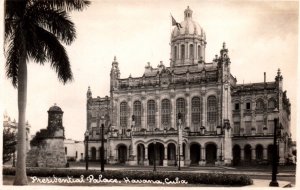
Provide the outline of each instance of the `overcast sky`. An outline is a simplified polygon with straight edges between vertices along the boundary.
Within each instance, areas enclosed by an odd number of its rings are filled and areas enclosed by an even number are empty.
[[[291,123],[294,141],[296,137],[295,133],[296,123],[296,96],[298,37],[298,2],[266,1],[207,1],[197,0],[193,1],[149,0],[99,0],[92,2],[91,6],[82,12],[72,13],[71,17],[77,28],[77,40],[70,46],[66,47],[69,54],[75,81],[64,85],[58,81],[55,71],[50,69],[49,63],[42,66],[30,61],[28,65],[28,84],[27,119],[31,125],[31,134],[35,134],[39,130],[47,127],[48,109],[55,103],[64,110],[63,123],[65,130],[66,138],[71,138],[77,140],[82,140],[86,125],[86,92],[89,85],[91,88],[93,97],[109,95],[109,75],[113,56],[117,57],[122,78],[127,78],[131,73],[133,77],[141,76],[144,71],[144,67],[148,61],[155,67],[162,61],[169,67],[171,22],[170,12],[176,20],[181,22],[184,17],[183,13],[188,5],[193,11],[193,19],[199,23],[206,33],[207,40],[206,53],[206,62],[211,62],[215,54],[219,54],[223,41],[228,46],[231,63],[231,69],[232,75],[237,77],[238,83],[263,82],[263,72],[267,72],[267,81],[274,81],[277,69],[281,69],[283,77],[283,87],[291,101],[292,107],[292,119]],[[13,88],[9,80],[4,77],[4,64],[1,64],[2,88],[2,107],[11,117],[17,119],[17,90]]]

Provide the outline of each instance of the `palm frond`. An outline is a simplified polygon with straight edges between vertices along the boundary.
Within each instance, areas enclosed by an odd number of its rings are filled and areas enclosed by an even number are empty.
[[[6,63],[5,67],[6,73],[6,77],[10,79],[12,83],[12,84],[16,89],[18,82],[18,67],[20,59],[21,43],[20,44],[21,39],[20,34],[16,33],[10,41],[8,45],[8,48],[6,52]]]
[[[28,2],[28,0],[5,0],[4,7],[5,5],[5,18],[11,18],[22,17],[24,14],[26,10],[26,6]]]
[[[69,60],[67,53],[64,47],[54,35],[48,31],[40,27],[36,27],[36,29],[37,39],[43,44],[47,59],[51,64],[51,67],[55,70],[60,81],[61,81],[65,84],[66,82],[70,81],[74,78],[73,77]]]
[[[26,17],[30,18],[31,22],[35,22],[38,25],[44,28],[54,34],[58,39],[62,41],[68,45],[73,42],[76,37],[76,30],[74,24],[70,19],[70,18],[66,12],[67,11],[55,10],[50,9],[43,7],[39,7],[33,6],[28,9],[28,10],[26,14]]]
[[[83,10],[83,9],[88,7],[91,3],[89,0],[32,0],[33,2],[33,4],[39,4],[42,6],[46,6],[52,9],[56,9],[68,11],[74,11],[72,10],[79,11]]]
[[[34,61],[43,65],[46,60],[47,62],[47,58],[45,50],[45,44],[44,46],[43,42],[39,41],[39,39],[37,35],[37,25],[31,22],[27,22],[25,23],[26,31],[24,31],[24,35],[26,39],[26,41],[27,57],[28,57],[34,60]]]

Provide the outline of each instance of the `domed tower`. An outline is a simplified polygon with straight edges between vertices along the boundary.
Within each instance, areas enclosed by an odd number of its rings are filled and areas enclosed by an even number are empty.
[[[55,130],[55,134],[51,134],[51,135],[64,137],[64,135],[62,121],[63,112],[62,109],[55,104],[53,105],[55,106],[50,107],[48,111],[48,125],[47,129],[49,129],[54,132]],[[62,131],[62,135],[61,133]]]
[[[197,22],[195,22],[192,18],[193,11],[188,7],[184,12],[184,21],[180,22],[180,26],[174,28],[171,34],[171,66],[191,65],[196,64],[200,61],[204,61],[205,59],[206,36],[204,31]]]

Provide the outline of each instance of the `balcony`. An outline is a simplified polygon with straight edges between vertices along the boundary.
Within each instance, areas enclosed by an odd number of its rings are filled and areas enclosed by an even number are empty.
[[[167,131],[135,131],[133,132],[133,136],[167,136],[178,135],[178,131],[176,130],[171,130]],[[185,133],[186,132],[183,132],[183,136]]]
[[[216,136],[217,135],[217,131],[205,131],[204,134],[200,132],[188,132],[188,136]]]

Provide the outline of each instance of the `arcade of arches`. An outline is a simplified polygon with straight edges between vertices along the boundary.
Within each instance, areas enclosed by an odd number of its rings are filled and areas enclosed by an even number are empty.
[[[136,150],[136,157],[137,165],[153,165],[155,159],[156,165],[165,166],[176,166],[178,159],[178,144],[174,142],[167,143],[157,142],[152,142],[150,143],[139,143],[135,146]],[[185,165],[195,166],[200,165],[219,165],[219,163],[222,159],[223,153],[222,155],[221,147],[213,142],[206,143],[202,145],[196,142],[193,142],[189,144],[183,143],[182,148],[182,154],[181,158],[184,162]],[[258,143],[256,146],[252,146],[249,144],[242,146],[235,144],[232,149],[233,158],[232,163],[234,165],[247,164],[254,163],[271,162],[272,156],[272,145],[264,146]],[[118,144],[115,150],[117,161],[116,163],[125,164],[129,161],[130,157],[130,152],[131,147],[124,144]],[[91,153],[92,160],[96,155],[96,150],[93,146]]]

